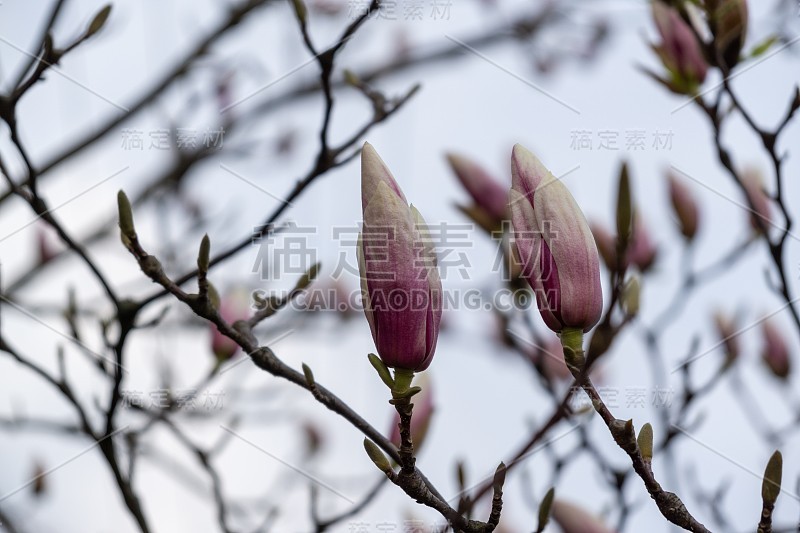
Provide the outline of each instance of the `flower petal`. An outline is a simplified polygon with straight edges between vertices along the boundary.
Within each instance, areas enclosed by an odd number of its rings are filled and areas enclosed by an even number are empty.
[[[540,184],[534,199],[534,212],[538,227],[557,267],[558,277],[561,294],[561,305],[559,309],[564,326],[582,325],[586,331],[595,325],[599,319],[602,311],[602,295],[599,271],[599,256],[594,239],[585,217],[569,191],[563,184],[548,172],[546,177]]]
[[[420,357],[426,356],[426,324],[429,306],[422,304],[427,301],[430,290],[426,265],[419,259],[420,245],[411,212],[405,201],[394,193],[386,183],[380,182],[365,209],[362,243],[369,298],[373,313],[374,337],[379,354],[387,365],[415,369]]]
[[[519,255],[518,259],[522,268],[521,276],[529,280],[533,275],[533,268],[538,259],[540,234],[537,229],[537,225],[533,207],[528,198],[512,188],[509,192],[509,198],[508,205],[511,216],[513,231],[513,241]]]
[[[404,195],[389,169],[371,144],[365,143],[362,149],[361,158],[361,182],[362,212],[365,210],[368,203],[377,190],[379,183],[385,183],[403,202],[406,206],[408,203]]]

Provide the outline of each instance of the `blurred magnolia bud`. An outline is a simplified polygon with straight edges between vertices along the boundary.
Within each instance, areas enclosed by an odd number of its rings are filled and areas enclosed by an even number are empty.
[[[756,232],[761,232],[763,227],[768,231],[772,223],[771,201],[764,190],[762,174],[754,168],[747,168],[742,173],[741,178],[741,182],[752,208],[750,215],[750,221],[751,225]]]
[[[246,320],[250,315],[250,310],[246,293],[242,290],[235,290],[221,298],[218,308],[219,313],[222,319],[231,324],[239,320]],[[239,349],[238,344],[234,341],[220,332],[214,324],[209,324],[211,331],[211,345],[212,351],[219,361],[224,361],[229,359],[234,356]]]
[[[777,377],[784,379],[788,377],[790,370],[790,356],[788,346],[784,337],[779,329],[769,320],[762,321],[762,333],[763,341],[762,358],[773,374]]]
[[[607,268],[612,271],[618,270],[617,259],[617,252],[616,239],[601,223],[591,222],[590,226],[599,254]]]
[[[716,0],[707,2],[709,25],[714,36],[714,44],[717,52],[725,62],[725,66],[729,69],[733,68],[739,61],[746,37],[748,22],[748,8],[746,0]]]
[[[433,400],[433,393],[430,381],[424,373],[413,383],[423,390],[411,398],[413,407],[411,422],[411,435],[415,453],[419,451],[426,437],[435,408]],[[399,426],[400,421],[399,414],[395,412],[389,437],[389,440],[399,449],[401,442]]]
[[[718,336],[723,345],[725,352],[725,367],[729,366],[736,361],[740,353],[740,348],[737,330],[737,326],[733,318],[718,311],[714,316],[714,321]]]
[[[305,442],[305,456],[308,458],[315,456],[320,450],[324,442],[324,436],[321,428],[312,422],[308,421],[302,425],[302,430]]]
[[[567,328],[588,331],[599,321],[603,303],[597,247],[583,213],[566,186],[551,173],[531,152],[517,143],[512,152],[512,187],[509,194],[509,201],[515,242],[523,268],[523,276],[534,290],[541,315],[548,327],[557,333]]]
[[[611,529],[607,528],[600,519],[591,514],[584,509],[574,504],[556,498],[552,505],[552,518],[562,529],[563,533],[611,533]]]
[[[634,219],[633,218],[634,212],[630,181],[628,166],[627,162],[623,162],[620,171],[618,181],[616,211],[617,240],[626,250],[632,236]]]
[[[32,490],[35,497],[39,497],[43,496],[47,489],[46,476],[46,472],[43,463],[37,459],[33,466],[33,472],[32,476],[33,481],[32,486]]]
[[[783,463],[781,451],[776,450],[770,458],[766,467],[762,482],[762,499],[764,504],[774,506],[781,490]]]
[[[341,14],[345,7],[345,4],[334,0],[314,0],[309,2],[309,6],[312,11],[328,17],[333,17]]]
[[[638,213],[634,216],[633,233],[628,244],[622,265],[618,265],[617,250],[617,238],[608,231],[602,224],[592,222],[590,226],[599,254],[608,269],[614,271],[619,270],[621,266],[627,267],[632,264],[642,273],[649,271],[657,260],[658,250],[652,240],[651,236]]]
[[[127,196],[123,190],[119,190],[117,195],[118,211],[118,223],[123,237],[131,240],[136,237],[131,205]]]
[[[658,251],[657,247],[653,244],[651,236],[648,230],[644,224],[641,216],[637,213],[634,218],[633,227],[633,234],[627,248],[626,255],[627,262],[637,267],[640,272],[644,273],[648,271],[656,261]]]
[[[45,264],[52,260],[58,253],[53,244],[50,238],[50,234],[47,227],[39,226],[38,225],[36,235],[38,258],[39,264]]]
[[[695,198],[691,193],[687,186],[672,173],[668,174],[669,190],[669,194],[674,212],[679,222],[681,232],[688,241],[692,241],[698,231],[700,214],[698,205]]]
[[[87,38],[92,36],[99,32],[105,25],[108,19],[112,9],[112,5],[106,5],[98,11],[90,23],[85,33],[85,37]]]
[[[310,288],[302,300],[302,304],[305,310],[313,312],[324,311],[329,311],[336,312],[340,319],[347,320],[355,316],[355,310],[351,297],[352,292],[342,280],[328,277],[322,280]]]
[[[438,337],[442,308],[442,288],[436,257],[426,223],[415,207],[409,206],[404,195],[389,169],[369,143],[365,143],[361,156],[361,186],[363,229],[359,239],[358,254],[364,309],[379,356],[387,366],[416,372],[425,370],[432,362]]]
[[[624,311],[627,315],[632,317],[638,314],[640,306],[640,284],[638,276],[631,276],[624,284],[622,293],[621,302]]]
[[[214,84],[215,96],[218,112],[223,113],[232,109],[233,99],[233,84],[235,71],[223,67],[218,69],[215,75]]]
[[[677,11],[660,0],[655,0],[652,5],[653,18],[661,38],[661,44],[653,46],[653,50],[657,53],[663,64],[671,74],[668,84],[675,92],[684,93],[692,93],[704,82],[707,72],[707,64],[703,56],[700,45],[691,28],[681,17]]]
[[[507,188],[503,186],[483,168],[472,160],[460,155],[449,153],[447,157],[448,162],[461,183],[472,198],[476,206],[486,213],[496,227],[500,226],[503,220],[508,219],[507,201],[508,197]]]

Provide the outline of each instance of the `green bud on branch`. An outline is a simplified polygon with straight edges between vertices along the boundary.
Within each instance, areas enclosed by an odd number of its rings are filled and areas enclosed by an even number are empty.
[[[206,233],[201,241],[197,261],[198,270],[204,275],[207,274],[209,268],[210,256],[210,239]]]
[[[507,467],[502,461],[498,466],[495,472],[493,479],[493,488],[495,492],[501,492],[505,482]]]
[[[136,235],[133,218],[131,205],[129,200],[123,190],[119,190],[117,197],[119,222],[119,226],[123,236],[129,239],[134,239]]]
[[[641,456],[645,461],[650,462],[653,456],[653,430],[651,424],[647,423],[641,428],[638,436],[637,441]]]
[[[301,23],[305,24],[307,20],[308,13],[307,8],[303,0],[293,0],[293,6],[298,19]]]
[[[621,297],[621,306],[626,315],[630,317],[636,316],[638,314],[640,306],[640,283],[637,276],[632,276],[624,284]]]
[[[364,447],[371,461],[383,472],[388,475],[393,472],[392,468],[388,460],[384,454],[375,443],[365,438],[364,441]]]
[[[352,71],[348,69],[344,69],[344,79],[347,84],[357,88],[359,88],[362,86],[362,82],[358,76]]]
[[[303,362],[302,367],[303,373],[305,377],[307,383],[309,387],[315,387],[315,379],[312,371],[308,365]]]
[[[782,475],[782,455],[780,451],[775,451],[768,462],[763,478],[762,487],[762,499],[765,504],[774,505],[777,499],[781,489]]]
[[[552,506],[554,499],[554,487],[551,487],[546,494],[540,504],[538,514],[538,525],[536,533],[542,533],[547,525],[549,521]]]
[[[103,28],[106,23],[111,11],[112,7],[109,3],[101,9],[94,17],[87,29],[85,34],[85,38],[89,38],[97,33]]]

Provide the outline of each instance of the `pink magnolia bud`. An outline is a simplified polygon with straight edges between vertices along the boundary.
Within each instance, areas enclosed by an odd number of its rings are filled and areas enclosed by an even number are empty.
[[[696,201],[686,185],[673,174],[668,174],[669,186],[669,193],[673,209],[679,221],[681,233],[689,241],[693,240],[697,232],[699,224],[699,209]]]
[[[474,200],[475,204],[479,207],[498,225],[507,218],[507,190],[485,170],[473,161],[465,157],[454,154],[447,154],[449,164],[464,187]]]
[[[762,227],[768,230],[772,223],[771,201],[764,190],[762,177],[759,171],[753,168],[749,168],[742,172],[741,180],[746,194],[752,206],[750,217],[751,226],[758,232],[762,232]]]
[[[632,238],[628,245],[626,260],[630,263],[634,265],[638,268],[640,272],[646,272],[651,268],[656,259],[658,250],[653,243],[649,232],[643,222],[641,217],[637,214],[634,219]]]
[[[239,320],[246,320],[250,315],[246,294],[240,291],[234,291],[221,299],[219,307],[219,312],[222,319],[231,324]],[[231,339],[221,333],[214,324],[210,324],[211,332],[211,348],[216,357],[221,361],[227,360],[234,356],[239,349],[238,344]]]
[[[442,289],[431,238],[423,218],[413,206],[409,207],[403,194],[391,173],[372,146],[366,142],[362,152],[362,194],[363,226],[358,251],[364,309],[379,356],[387,366],[414,371],[425,370],[432,361],[438,336],[442,310]]]
[[[707,73],[707,64],[702,54],[700,46],[692,30],[676,10],[659,0],[655,0],[652,5],[653,17],[662,41],[660,45],[653,47],[665,66],[673,75],[673,83],[677,82],[681,88],[691,91],[704,81]]]
[[[585,217],[567,188],[549,172],[533,154],[518,144],[514,147],[512,155],[512,187],[509,194],[509,202],[515,241],[522,266],[522,277],[526,278],[534,290],[540,312],[547,326],[558,333],[566,327],[588,331],[599,321],[603,306],[600,279],[598,250]]]
[[[601,520],[580,507],[571,503],[557,499],[552,503],[552,518],[562,529],[563,533],[611,533],[612,530],[606,527]]]
[[[762,358],[775,376],[783,379],[787,378],[790,371],[790,359],[788,346],[783,336],[778,328],[767,319],[762,323],[763,345]]]
[[[414,385],[422,387],[422,391],[415,395],[412,399],[413,408],[411,422],[411,435],[415,453],[419,450],[425,440],[435,408],[430,380],[424,379],[419,379]],[[390,432],[389,439],[398,449],[401,443],[401,439],[399,425],[400,421],[399,414],[395,411]]]

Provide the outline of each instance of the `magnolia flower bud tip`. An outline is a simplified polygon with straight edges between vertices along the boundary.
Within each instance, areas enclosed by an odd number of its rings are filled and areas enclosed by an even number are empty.
[[[602,296],[600,278],[598,249],[585,217],[566,186],[555,178],[530,152],[517,144],[512,157],[513,183],[509,197],[515,242],[522,264],[523,277],[527,278],[534,290],[541,315],[548,327],[558,332],[566,328],[577,328],[587,332],[598,322],[602,311]]]

